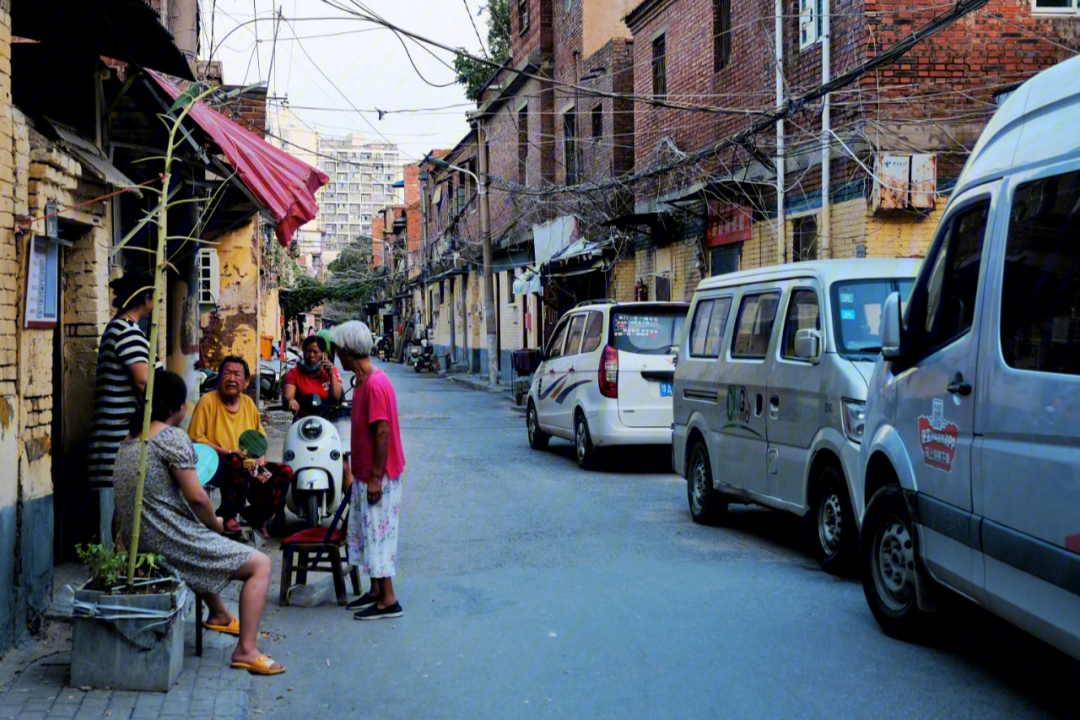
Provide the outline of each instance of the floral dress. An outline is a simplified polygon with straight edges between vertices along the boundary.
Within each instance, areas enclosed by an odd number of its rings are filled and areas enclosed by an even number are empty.
[[[198,594],[219,593],[253,554],[252,548],[219,535],[208,528],[196,517],[170,472],[170,468],[187,469],[196,467],[197,455],[187,433],[177,428],[167,427],[149,440],[140,537],[138,552],[162,555],[160,565],[176,574]],[[140,447],[138,439],[123,442],[117,454],[113,476],[122,536],[129,542],[133,522]]]
[[[382,483],[382,495],[380,501],[374,505],[368,504],[365,484],[358,481],[354,482],[350,500],[350,513],[347,537],[349,564],[358,565],[362,573],[372,578],[395,577],[398,554],[398,538],[402,498],[402,478],[392,479],[384,476]]]

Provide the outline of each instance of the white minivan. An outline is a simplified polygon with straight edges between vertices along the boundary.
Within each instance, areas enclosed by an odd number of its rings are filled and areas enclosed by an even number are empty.
[[[605,447],[624,445],[664,445],[664,455],[671,442],[672,382],[675,349],[682,335],[688,304],[676,302],[634,302],[588,301],[570,310],[559,320],[545,348],[541,364],[534,375],[527,402],[526,422],[530,446],[537,450],[546,448],[551,435],[573,441],[577,463],[584,469],[595,469]]]
[[[846,259],[796,263],[733,273],[701,281],[691,304],[687,333],[680,346],[674,384],[673,464],[686,480],[690,513],[696,522],[719,523],[730,501],[755,503],[811,517],[814,548],[825,570],[838,573],[853,565],[858,536],[857,523],[862,505],[861,488],[856,482],[867,383],[880,350],[880,322],[883,303],[892,292],[909,292],[920,261],[899,259]]]
[[[901,320],[901,298],[890,297],[883,316],[883,356],[871,380],[861,463],[867,503],[859,551],[864,590],[873,615],[888,634],[902,638],[921,634],[941,588],[950,589],[1069,654],[1080,659],[1080,134],[1080,58],[1073,58],[1028,80],[1001,106],[979,139],[955,187]]]

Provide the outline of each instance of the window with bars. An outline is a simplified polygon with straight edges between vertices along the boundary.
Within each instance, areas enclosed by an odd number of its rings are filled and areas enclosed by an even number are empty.
[[[518,115],[518,183],[522,185],[527,185],[528,139],[529,139],[528,124],[528,107],[526,106],[519,110]]]
[[[809,48],[820,40],[823,32],[822,17],[825,6],[825,0],[799,0],[799,44],[800,50]]]
[[[593,139],[600,139],[603,135],[603,108],[601,104],[597,104],[591,111],[591,134]]]
[[[652,41],[652,84],[653,96],[657,98],[663,98],[667,95],[666,74],[666,36],[662,34]]]
[[[579,163],[578,152],[577,117],[575,108],[570,108],[563,114],[563,134],[565,178],[565,184],[572,185],[576,183],[578,179]]]
[[[732,37],[731,0],[713,0],[713,45],[714,54],[713,61],[715,73],[728,66],[731,60],[732,44]]]
[[[220,274],[219,257],[216,248],[201,248],[198,253],[199,267],[199,304],[216,304],[220,293]]]

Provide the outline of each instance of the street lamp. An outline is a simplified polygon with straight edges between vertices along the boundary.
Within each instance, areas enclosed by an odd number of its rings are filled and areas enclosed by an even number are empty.
[[[480,208],[480,229],[483,247],[484,309],[487,332],[488,370],[489,385],[493,387],[498,384],[498,365],[497,334],[495,310],[492,248],[489,223],[489,209],[487,199],[487,174],[483,172],[479,175],[465,168],[451,164],[443,159],[429,156],[428,160],[434,165],[470,175],[477,182]],[[485,152],[484,143],[478,143],[481,153]],[[482,165],[486,167],[486,156],[480,160]]]

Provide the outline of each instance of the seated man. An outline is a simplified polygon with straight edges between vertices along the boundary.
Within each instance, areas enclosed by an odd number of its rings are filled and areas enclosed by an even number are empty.
[[[282,385],[282,395],[287,409],[294,413],[294,418],[317,414],[319,409],[309,407],[301,408],[299,400],[307,395],[317,395],[322,404],[340,402],[342,394],[342,382],[337,369],[327,355],[327,342],[323,336],[313,335],[304,339],[302,351],[302,359],[286,373]]]
[[[241,438],[245,431],[254,430],[266,438],[258,410],[253,400],[244,394],[250,378],[250,370],[245,360],[237,356],[223,358],[219,368],[217,389],[202,396],[192,414],[187,433],[193,442],[206,444],[218,452],[221,461],[215,482],[222,492],[222,501],[216,513],[222,518],[226,533],[235,534],[241,529],[236,517],[239,513],[264,538],[270,537],[266,525],[284,506],[287,492],[293,473],[289,466],[266,462],[265,454],[253,458],[242,449]]]

